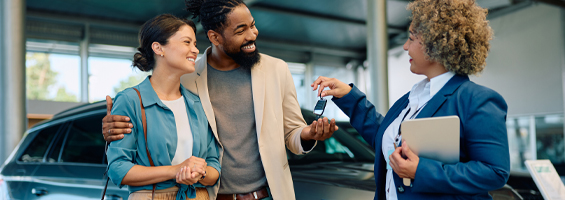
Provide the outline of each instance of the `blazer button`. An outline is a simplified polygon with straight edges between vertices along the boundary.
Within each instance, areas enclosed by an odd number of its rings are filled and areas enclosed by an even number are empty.
[[[400,186],[396,189],[398,189],[398,192],[403,193],[404,192],[404,188],[401,186]]]

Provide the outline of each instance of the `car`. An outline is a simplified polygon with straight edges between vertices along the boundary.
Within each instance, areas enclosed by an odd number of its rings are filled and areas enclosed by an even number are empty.
[[[0,199],[99,199],[106,181],[103,177],[107,164],[105,153],[105,147],[106,143],[101,135],[101,120],[106,114],[106,105],[103,101],[79,106],[56,114],[53,118],[36,125],[28,130],[13,152],[0,168]],[[318,141],[317,145],[310,153],[303,155],[298,155],[287,153],[297,199],[301,200],[320,199],[373,199],[376,186],[373,171],[375,152],[361,137],[348,122],[336,122],[340,129],[334,133],[332,137],[324,141]],[[491,195],[497,199],[522,199],[518,193],[508,185],[498,190],[491,191]],[[125,187],[120,189],[110,181],[106,194],[106,199],[127,199],[129,192]],[[312,111],[303,109],[302,113],[306,121],[312,121],[316,118]],[[539,194],[536,189],[520,189],[529,194],[533,192]]]
[[[101,120],[106,114],[104,101],[73,108],[55,115],[52,119],[34,126],[27,131],[21,141],[0,169],[0,189],[0,195],[7,199],[100,199],[105,182],[103,175],[107,166],[105,154],[105,142],[101,134]],[[121,189],[110,182],[106,193],[107,199],[126,199],[130,193],[125,188]]]

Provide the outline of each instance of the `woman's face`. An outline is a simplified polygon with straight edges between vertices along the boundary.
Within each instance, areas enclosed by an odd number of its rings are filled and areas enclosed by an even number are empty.
[[[196,39],[194,31],[190,26],[186,25],[180,27],[178,31],[168,39],[168,43],[162,47],[162,49],[164,56],[156,55],[162,58],[166,64],[166,65],[171,67],[174,71],[179,70],[184,74],[191,73],[195,71],[195,61],[199,52],[196,46]]]
[[[410,68],[411,72],[416,74],[423,75],[428,75],[428,72],[432,70],[432,66],[436,63],[427,60],[425,54],[425,50],[423,47],[421,39],[419,34],[415,34],[415,32],[411,24],[409,33],[410,31],[409,37],[406,42],[403,46],[403,49],[409,53],[410,59],[409,61],[411,65]]]

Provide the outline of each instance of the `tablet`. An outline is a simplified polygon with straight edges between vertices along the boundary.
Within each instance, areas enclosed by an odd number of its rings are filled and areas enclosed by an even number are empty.
[[[565,186],[562,181],[553,164],[548,160],[526,160],[525,164],[533,179],[537,187],[542,194],[543,198],[547,200],[559,200],[565,199]]]
[[[460,144],[460,120],[458,116],[447,116],[443,117],[421,118],[403,121],[401,125],[401,131],[402,139],[409,145],[410,149],[420,157],[436,160],[447,164],[451,164],[459,162]]]

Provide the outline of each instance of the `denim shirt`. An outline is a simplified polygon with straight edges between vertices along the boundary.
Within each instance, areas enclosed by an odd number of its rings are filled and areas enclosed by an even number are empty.
[[[120,187],[123,187],[122,180],[128,172],[134,165],[151,166],[146,151],[146,146],[143,129],[139,97],[136,91],[131,87],[117,94],[113,102],[112,115],[121,115],[130,117],[133,126],[131,134],[124,134],[124,139],[111,142],[108,148],[107,155],[109,166],[109,176],[113,183]],[[149,80],[150,76],[138,85],[133,87],[139,90],[145,110],[147,126],[147,138],[148,148],[153,160],[154,166],[170,166],[176,151],[177,145],[177,131],[173,113],[158,97]],[[181,85],[180,89],[185,101],[190,127],[193,134],[193,156],[204,158],[209,166],[214,168],[220,172],[219,153],[218,144],[210,128],[201,103],[199,97],[187,90]],[[173,186],[179,186],[179,191],[177,194],[177,199],[195,198],[195,187],[205,187],[199,183],[190,186],[176,183],[177,182],[173,179],[162,182],[156,184],[156,190],[169,188]],[[130,193],[141,190],[152,190],[152,185],[147,185],[143,186],[128,186]]]

